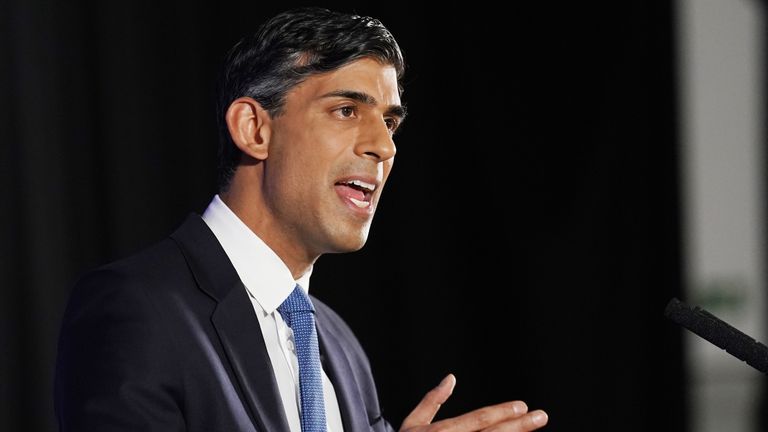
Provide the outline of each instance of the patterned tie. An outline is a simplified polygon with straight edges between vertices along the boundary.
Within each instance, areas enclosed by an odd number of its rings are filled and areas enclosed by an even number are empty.
[[[326,432],[326,421],[318,342],[314,317],[314,308],[309,298],[302,288],[297,284],[289,296],[278,308],[284,320],[293,331],[298,360],[301,403],[301,432]]]

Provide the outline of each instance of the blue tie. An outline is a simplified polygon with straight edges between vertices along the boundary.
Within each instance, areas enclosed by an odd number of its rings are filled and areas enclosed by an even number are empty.
[[[318,341],[314,317],[314,308],[309,298],[302,288],[297,284],[289,296],[278,308],[284,320],[293,331],[298,360],[301,403],[301,411],[300,415],[302,432],[326,432],[326,422]]]

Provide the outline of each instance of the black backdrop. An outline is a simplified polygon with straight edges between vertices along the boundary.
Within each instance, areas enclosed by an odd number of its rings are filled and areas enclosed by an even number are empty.
[[[454,415],[485,404],[520,398],[550,413],[550,431],[684,431],[686,426],[683,359],[679,331],[661,317],[667,300],[682,293],[672,2],[618,1],[614,2],[528,2],[497,7],[485,2],[453,2],[429,10],[408,4],[358,5],[354,2],[324,3],[331,7],[379,17],[400,40],[409,66],[405,86],[410,116],[398,139],[398,157],[366,248],[355,254],[323,256],[314,269],[312,292],[336,308],[354,328],[371,358],[386,415],[397,425],[418,400],[448,372],[457,374],[457,390],[438,416]],[[72,2],[5,0],[0,3],[0,231],[0,350],[0,431],[53,431],[51,380],[59,320],[72,282],[82,271],[137,250],[167,235],[191,211],[201,212],[214,192],[216,134],[213,113],[213,82],[219,63],[228,47],[268,15],[296,3],[270,4],[250,1]]]

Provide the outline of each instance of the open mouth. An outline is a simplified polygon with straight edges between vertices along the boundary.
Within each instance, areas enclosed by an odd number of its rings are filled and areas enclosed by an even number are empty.
[[[375,184],[370,183],[357,179],[351,179],[336,183],[336,187],[339,193],[357,207],[363,209],[370,208],[372,195],[376,188]]]

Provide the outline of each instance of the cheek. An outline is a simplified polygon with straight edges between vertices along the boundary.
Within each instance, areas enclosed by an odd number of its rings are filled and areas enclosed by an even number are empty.
[[[279,143],[279,148],[269,155],[273,158],[274,169],[274,174],[280,177],[280,183],[285,187],[297,188],[303,185],[306,187],[309,182],[318,181],[317,177],[319,168],[322,164],[322,155],[317,152],[317,146],[313,145],[313,141],[300,134],[293,134],[282,137]]]

